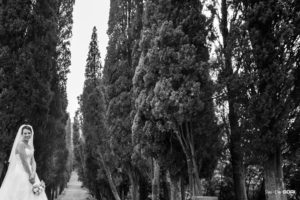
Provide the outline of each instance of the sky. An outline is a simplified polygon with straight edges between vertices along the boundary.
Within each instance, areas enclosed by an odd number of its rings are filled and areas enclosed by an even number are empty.
[[[74,7],[73,14],[73,35],[71,39],[71,61],[70,72],[68,75],[67,89],[68,101],[68,106],[67,110],[70,114],[72,122],[75,113],[79,106],[77,97],[82,93],[83,89],[85,67],[88,51],[88,47],[91,39],[92,31],[93,27],[96,26],[98,35],[98,44],[101,55],[101,61],[104,65],[104,60],[106,53],[106,49],[108,41],[108,37],[106,33],[107,29],[108,20],[109,12],[110,0],[76,0]]]

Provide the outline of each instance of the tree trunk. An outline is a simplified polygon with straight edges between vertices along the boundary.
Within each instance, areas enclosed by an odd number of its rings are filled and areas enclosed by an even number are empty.
[[[60,183],[59,191],[59,195],[61,195],[64,190],[66,187],[66,186],[63,182],[61,185]]]
[[[247,195],[246,191],[245,178],[244,171],[243,158],[241,144],[241,136],[239,130],[237,130],[237,123],[235,115],[232,110],[234,109],[232,104],[230,101],[229,110],[229,119],[231,128],[230,141],[230,149],[233,177],[234,183],[234,187],[236,198],[239,200],[247,200]]]
[[[160,192],[160,168],[159,164],[157,160],[153,159],[153,171],[152,188],[152,200],[159,200],[160,198],[159,196]]]
[[[189,178],[189,184],[190,192],[192,197],[199,196],[201,196],[202,195],[201,186],[200,178],[198,177],[197,176],[198,173],[195,173],[196,170],[198,170],[193,164],[193,162],[191,158],[187,159],[188,172]]]
[[[2,161],[0,164],[0,186],[1,186],[6,174],[7,170],[8,170],[9,162],[5,161],[8,160],[8,156],[6,155],[7,160],[6,158],[5,160],[5,156],[3,156],[3,160]]]
[[[257,195],[256,195],[254,199],[260,199],[265,200],[266,199],[265,188],[265,180],[263,179],[262,183],[261,183],[259,191]]]
[[[190,158],[187,158],[187,166],[188,170],[189,186],[189,191],[188,191],[191,195],[194,194],[193,179],[193,171],[192,162]]]
[[[143,176],[142,174],[139,178],[139,200],[143,200],[147,199],[149,194],[148,187],[148,179]]]
[[[202,194],[202,188],[199,174],[198,170],[199,168],[197,164],[195,155],[194,138],[192,132],[191,133],[192,128],[190,127],[188,122],[185,123],[179,126],[180,131],[176,133],[176,135],[180,143],[184,153],[185,153],[188,171],[189,183],[189,189],[192,197],[197,196],[201,196]]]
[[[113,181],[112,175],[110,171],[106,165],[105,161],[104,160],[101,152],[99,152],[101,162],[105,172],[107,178],[109,183],[109,185],[115,199],[116,200],[121,200],[121,199],[118,193],[115,183]]]
[[[130,192],[131,192],[132,200],[139,200],[139,181],[137,177],[135,176],[134,172],[130,171],[132,172],[127,173],[129,174],[129,177],[131,185]]]
[[[50,198],[52,200],[54,200],[54,190],[52,185],[51,189],[51,193]]]
[[[79,150],[80,162],[81,166],[80,166],[82,169],[82,171],[84,179],[86,179],[85,166],[85,162],[84,151],[82,146],[80,143]]]
[[[196,162],[195,156],[193,154],[192,160],[193,166],[193,170],[194,186],[195,189],[194,196],[201,196],[203,195],[202,186],[198,170],[199,168],[199,167]]]
[[[132,185],[132,200],[139,200],[139,185],[137,181],[134,181]]]
[[[54,193],[54,198],[55,200],[58,196],[58,189],[56,185]]]
[[[45,192],[47,196],[47,197],[51,199],[52,192],[50,191],[52,191],[51,186],[50,184],[49,186],[45,188]]]
[[[202,195],[202,185],[200,180],[200,176],[198,171],[201,167],[200,165],[199,167],[196,161],[196,155],[195,151],[194,138],[191,131],[189,130],[192,130],[192,127],[190,127],[190,123],[187,123],[186,125],[187,127],[188,138],[189,147],[190,145],[191,158],[193,169],[193,178],[194,184],[193,182],[194,187],[194,191],[193,196],[198,196]],[[199,163],[201,163],[200,161]]]
[[[180,180],[180,188],[181,200],[185,200],[185,188],[184,181],[181,179],[183,179],[181,176],[179,182]]]
[[[161,175],[161,196],[162,196],[164,200],[170,200],[170,187],[169,174],[167,170],[162,170]]]
[[[287,199],[286,194],[283,194],[284,186],[283,179],[282,160],[280,147],[277,147],[275,152],[269,156],[268,160],[265,163],[264,168],[265,188],[266,200],[285,200]]]
[[[181,200],[180,182],[180,181],[171,177],[169,171],[167,174],[167,179],[169,183],[170,193],[170,200]]]

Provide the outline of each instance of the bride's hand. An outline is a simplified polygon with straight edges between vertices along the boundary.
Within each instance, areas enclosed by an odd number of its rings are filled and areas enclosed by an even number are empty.
[[[31,184],[34,184],[35,182],[35,173],[32,173],[30,176],[29,180]]]

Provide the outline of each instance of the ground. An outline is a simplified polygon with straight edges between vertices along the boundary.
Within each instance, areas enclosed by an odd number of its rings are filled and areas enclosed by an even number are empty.
[[[86,200],[88,197],[89,196],[88,191],[87,189],[81,187],[82,184],[79,180],[78,182],[78,176],[76,172],[72,172],[72,174],[67,188],[65,188],[64,192],[59,196],[57,200]]]

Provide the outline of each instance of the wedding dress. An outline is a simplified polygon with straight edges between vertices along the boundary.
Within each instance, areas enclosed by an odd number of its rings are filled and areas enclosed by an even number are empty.
[[[15,149],[21,137],[20,129],[22,132],[21,126],[19,130],[15,140],[10,158],[10,163],[5,177],[0,190],[0,200],[47,200],[47,195],[43,191],[40,195],[35,195],[32,190],[33,185],[29,182],[29,176],[25,169],[23,165],[19,154],[15,153]],[[31,141],[32,149],[25,148],[25,155],[26,161],[31,168],[30,161],[34,155],[34,151],[33,146]],[[35,179],[35,183],[39,183],[40,181],[36,173]],[[33,128],[32,131],[32,139],[33,137]]]

